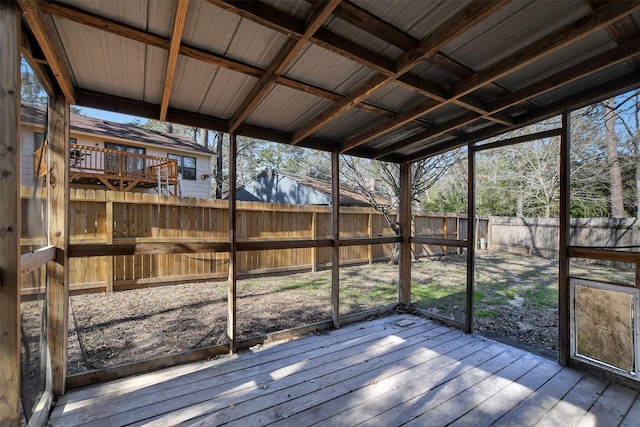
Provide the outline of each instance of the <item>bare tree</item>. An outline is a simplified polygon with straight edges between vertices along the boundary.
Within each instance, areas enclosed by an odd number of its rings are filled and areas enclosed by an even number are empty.
[[[607,157],[609,169],[609,173],[611,197],[611,215],[615,218],[622,218],[625,216],[624,211],[624,198],[623,191],[622,176],[618,151],[619,140],[615,129],[617,116],[615,100],[611,98],[603,101],[604,111],[604,125],[607,148]]]
[[[343,175],[345,182],[359,193],[366,197],[372,207],[381,212],[390,227],[397,236],[400,232],[399,224],[392,211],[398,211],[401,191],[399,174],[400,168],[398,164],[376,161],[342,155]],[[413,164],[411,169],[412,173],[411,182],[411,201],[420,201],[430,187],[434,185],[439,179],[450,171],[458,159],[458,152],[450,152],[431,157]],[[397,264],[399,256],[399,245],[394,245],[390,263]]]

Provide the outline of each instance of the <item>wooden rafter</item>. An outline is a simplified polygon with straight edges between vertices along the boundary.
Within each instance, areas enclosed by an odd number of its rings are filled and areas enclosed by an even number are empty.
[[[364,31],[389,43],[405,51],[415,49],[420,45],[420,41],[390,24],[373,15],[367,11],[348,1],[343,1],[332,13],[337,17]],[[406,74],[396,79],[399,85],[438,101],[444,101],[447,96],[446,91],[411,74]],[[480,100],[469,98],[454,101],[457,105],[483,115],[489,120],[507,125],[514,124],[501,118],[486,115],[486,108]],[[451,64],[446,62],[441,52],[435,52],[429,59],[430,63],[436,61],[440,64],[446,64],[447,71],[451,68]]]
[[[456,100],[499,79],[563,48],[603,28],[628,14],[640,9],[640,2],[612,2],[600,8],[585,20],[583,19],[522,49],[507,59],[471,76],[457,85],[448,99],[436,105],[428,101],[406,113],[402,113],[398,117],[380,125],[346,141],[343,145],[343,151],[356,147],[366,142],[383,135],[409,122],[441,107],[452,103]]]
[[[169,50],[170,40],[158,35],[112,20],[81,10],[72,6],[48,2],[41,4],[41,9],[45,13],[117,35],[162,49]],[[179,53],[184,56],[247,75],[260,78],[265,71],[257,67],[234,60],[222,57],[213,53],[183,44],[179,48]],[[282,75],[275,77],[275,83],[318,96],[336,102],[345,96]],[[393,118],[398,113],[366,103],[362,103],[357,106],[364,111]],[[414,121],[413,125],[424,126],[424,121]],[[144,117],[151,117],[146,113],[140,113]],[[223,131],[227,132],[227,124]]]
[[[306,27],[301,37],[295,40],[289,39],[282,48],[258,82],[231,119],[229,127],[230,132],[235,131],[242,121],[244,121],[262,98],[274,82],[274,78],[280,76],[291,62],[308,42],[311,37],[326,20],[331,14],[334,8],[339,4],[341,0],[329,0],[331,1],[321,3],[311,14],[308,19]]]
[[[60,89],[68,101],[75,104],[74,86],[70,75],[62,59],[64,56],[59,51],[53,41],[54,40],[48,27],[45,22],[40,9],[40,3],[34,0],[17,0],[19,6],[23,12],[23,18],[37,41],[50,67]]]
[[[473,3],[462,12],[456,15],[451,19],[440,29],[436,31],[428,37],[416,48],[401,55],[395,63],[395,74],[391,76],[376,74],[359,86],[340,102],[333,105],[294,133],[291,143],[295,144],[313,132],[363,100],[391,81],[404,74],[420,62],[434,54],[443,46],[503,6],[505,2],[497,1],[495,2],[481,2]]]
[[[458,84],[452,91],[451,99],[458,98],[467,94],[530,64],[594,33],[605,28],[625,16],[640,10],[640,2],[634,1],[618,1],[616,2],[608,2],[585,19],[581,19],[575,23],[524,48],[506,60],[492,66],[487,69],[477,73],[472,77]]]
[[[446,133],[452,129],[460,127],[470,123],[479,118],[478,114],[473,112],[469,112],[460,116],[412,136],[402,141],[392,144],[377,151],[375,158],[379,159],[393,152],[399,148],[405,148],[413,146],[425,140],[438,137]]]
[[[43,63],[43,59],[38,56],[33,50],[34,43],[27,34],[26,31],[22,31],[22,37],[21,50],[22,54],[34,72],[39,82],[47,93],[49,95],[54,95],[56,86],[52,78],[48,68]],[[45,64],[46,60],[44,60]]]
[[[177,0],[175,16],[171,36],[168,55],[165,72],[160,111],[160,120],[165,121],[174,78],[177,61],[189,3],[189,0]]]
[[[636,72],[632,72],[627,75],[611,82],[600,86],[596,89],[588,89],[576,94],[571,95],[540,108],[535,109],[525,118],[516,125],[505,129],[504,127],[496,125],[489,127],[481,131],[463,136],[459,136],[438,144],[428,146],[411,154],[411,160],[415,161],[474,142],[496,136],[505,132],[535,123],[558,114],[559,111],[580,108],[593,102],[596,100],[603,99],[640,87],[640,83]],[[390,160],[386,158],[383,160]]]
[[[559,87],[578,80],[621,62],[640,56],[640,36],[615,48],[573,66],[501,98],[491,105],[488,114],[495,114],[510,107],[521,103]],[[378,151],[376,158],[381,158],[397,149],[411,147],[428,139],[437,137],[455,128],[465,125],[483,117],[476,115],[468,114],[466,120],[454,119],[445,124],[436,127],[438,131],[431,129],[394,144],[390,145]]]
[[[261,2],[243,2],[224,0],[207,0],[212,4],[264,26],[284,34],[293,39],[300,39],[303,35],[302,30],[304,23],[277,9]],[[345,57],[386,76],[393,77],[397,75],[393,61],[375,52],[325,28],[319,28],[309,41],[341,56]],[[396,84],[433,99],[442,100],[446,99],[446,91],[438,86],[419,78],[414,75],[406,74],[397,78]],[[469,103],[465,100],[456,100],[456,104],[483,114],[481,102],[476,100]],[[367,22],[376,22],[378,27],[390,26],[382,21],[371,16]],[[365,25],[359,24],[364,31],[373,32]],[[505,122],[499,118],[489,118],[498,122]],[[419,46],[420,42],[416,40],[414,48]],[[352,5],[347,7],[356,7]]]

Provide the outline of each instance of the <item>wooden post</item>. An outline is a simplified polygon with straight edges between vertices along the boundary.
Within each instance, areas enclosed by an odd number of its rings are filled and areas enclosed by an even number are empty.
[[[475,152],[473,143],[468,145],[468,198],[467,221],[467,275],[466,298],[464,330],[468,333],[473,332],[474,308],[474,291],[475,285],[474,281],[475,267],[475,245],[476,247],[475,233]]]
[[[237,238],[236,233],[237,229],[236,212],[236,166],[237,144],[237,135],[233,132],[230,136],[229,161],[229,237],[230,242],[228,280],[228,308],[227,331],[230,349],[232,353],[236,353],[237,343],[236,329],[237,323],[236,287],[237,281]]]
[[[447,217],[445,213],[443,216],[443,238],[446,239],[447,239],[448,235],[448,230]],[[443,255],[448,255],[448,248],[449,247],[445,246],[443,248]]]
[[[566,111],[562,113],[562,130],[560,144],[560,189],[559,212],[559,280],[558,284],[559,296],[559,326],[558,337],[559,343],[558,362],[565,367],[568,363],[570,358],[570,303],[569,280],[569,255],[570,215],[570,113]]]
[[[49,279],[47,294],[47,337],[51,360],[53,393],[57,396],[64,395],[66,386],[67,350],[69,295],[69,265],[68,261],[69,227],[69,217],[68,213],[69,199],[69,121],[70,115],[68,101],[61,95],[49,96],[48,141],[48,153],[49,177],[47,185],[48,213],[48,244],[56,247],[57,253],[56,260],[49,263],[48,269]]]
[[[20,17],[15,2],[0,2],[0,62],[2,66],[0,70],[0,198],[4,206],[0,211],[0,378],[2,389],[0,403],[0,424],[20,426],[20,366],[21,362],[20,341],[20,251],[21,220],[20,177]]]
[[[408,305],[411,301],[411,245],[410,241],[411,229],[411,163],[402,163],[400,166],[400,231],[401,240],[399,270],[399,282],[400,286],[399,293],[399,303]]]
[[[339,194],[340,185],[339,180],[339,152],[335,149],[332,153],[332,210],[331,214],[332,222],[332,236],[333,240],[332,253],[332,310],[334,327],[338,329],[340,325],[339,306],[340,259],[339,232],[340,203]]]
[[[106,237],[106,244],[113,244],[113,201],[107,201],[105,205]],[[105,261],[106,281],[106,293],[113,293],[114,275],[114,267],[115,265],[113,256],[107,256]]]
[[[369,238],[373,238],[373,214],[369,212],[368,217],[368,224],[367,222],[368,233],[367,233]],[[373,264],[373,245],[369,244],[367,246],[368,262],[370,265]]]
[[[311,229],[311,236],[312,240],[317,240],[317,213],[315,210],[312,214]],[[312,272],[317,272],[317,247],[314,246],[311,250],[311,264]]]

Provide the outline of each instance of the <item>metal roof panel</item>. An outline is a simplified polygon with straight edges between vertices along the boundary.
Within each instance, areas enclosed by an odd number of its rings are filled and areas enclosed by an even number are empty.
[[[64,45],[68,60],[78,85],[83,88],[139,100],[143,100],[145,69],[145,45],[141,43],[66,20],[54,19],[55,25],[61,40]]]
[[[349,59],[336,54],[316,45],[307,44],[292,64],[286,71],[285,75],[291,78],[309,83],[316,86],[343,94],[347,94],[359,84],[374,74],[373,71]]]
[[[292,132],[296,130],[332,104],[331,101],[325,100],[312,95],[282,86],[276,85],[270,89],[247,119],[247,123],[276,129],[280,129],[286,132]]]

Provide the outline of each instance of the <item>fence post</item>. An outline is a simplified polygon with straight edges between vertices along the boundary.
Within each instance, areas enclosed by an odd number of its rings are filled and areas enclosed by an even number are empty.
[[[369,212],[368,217],[368,222],[367,226],[368,230],[368,237],[371,238],[373,237],[373,214]],[[373,264],[373,245],[369,244],[367,247],[368,258],[368,262],[370,265]]]
[[[312,212],[311,231],[311,236],[312,240],[317,240],[317,213],[315,210]],[[317,272],[317,247],[315,246],[311,248],[311,266],[312,272]]]
[[[107,201],[105,206],[106,236],[106,244],[113,244],[113,201]],[[106,292],[109,293],[113,292],[114,276],[114,256],[107,256],[105,261],[106,281]]]

